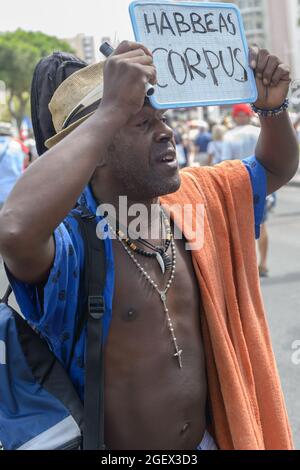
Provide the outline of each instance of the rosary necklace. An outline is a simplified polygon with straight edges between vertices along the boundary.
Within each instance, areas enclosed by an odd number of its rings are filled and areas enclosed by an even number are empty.
[[[166,315],[168,326],[172,339],[175,351],[176,351],[173,357],[177,358],[179,367],[183,369],[182,358],[183,351],[179,348],[173,325],[171,318],[169,314],[169,310],[167,306],[167,294],[170,288],[173,283],[175,277],[176,267],[176,250],[175,243],[173,239],[171,239],[172,261],[172,267],[170,277],[166,286],[164,290],[160,290],[156,282],[155,282],[141,265],[123,240],[114,230],[111,226],[109,222],[107,222],[109,227],[111,231],[117,238],[126,252],[135,264],[144,277],[151,285],[159,295],[161,301],[163,305],[164,312]]]

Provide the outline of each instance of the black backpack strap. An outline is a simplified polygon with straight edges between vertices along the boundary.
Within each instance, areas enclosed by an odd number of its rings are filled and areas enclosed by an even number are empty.
[[[96,232],[95,217],[83,208],[81,210],[81,216],[74,211],[72,215],[75,217],[78,222],[84,244],[85,252],[84,285],[85,285],[86,301],[79,323],[74,344],[76,344],[76,338],[79,338],[86,321],[87,321],[87,336],[85,370],[84,422],[83,430],[83,450],[101,450],[105,449],[104,438],[104,353],[103,320],[105,309],[103,293],[106,272],[104,243],[97,236]]]

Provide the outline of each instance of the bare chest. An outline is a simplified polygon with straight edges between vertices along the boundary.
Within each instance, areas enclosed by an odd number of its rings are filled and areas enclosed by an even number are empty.
[[[106,433],[110,441],[110,448],[152,448],[192,448],[200,442],[205,426],[206,382],[204,357],[201,333],[201,306],[200,291],[194,272],[190,252],[185,252],[184,241],[176,241],[177,261],[176,274],[167,296],[166,302],[174,329],[178,345],[182,353],[182,370],[179,366],[178,360],[174,355],[175,351],[166,316],[160,296],[138,269],[118,241],[114,241],[115,267],[115,287],[113,307],[113,317],[105,353],[106,368]],[[159,289],[163,291],[169,279],[169,274],[163,275],[156,260],[145,258],[137,255],[138,261],[157,284]],[[119,424],[124,422],[124,428]]]

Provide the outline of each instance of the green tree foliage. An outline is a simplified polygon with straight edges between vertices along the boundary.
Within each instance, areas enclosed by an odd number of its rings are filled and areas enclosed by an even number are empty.
[[[73,52],[69,44],[53,36],[49,36],[40,32],[29,32],[19,29],[14,32],[10,32],[0,33],[0,80],[5,81],[8,92],[8,104],[11,115],[15,117],[19,126],[24,115],[29,99],[31,82],[34,69],[39,60],[55,51],[60,50],[68,52]]]

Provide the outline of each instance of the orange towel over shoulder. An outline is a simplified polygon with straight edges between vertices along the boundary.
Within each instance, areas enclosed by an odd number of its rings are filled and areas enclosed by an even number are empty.
[[[182,183],[180,189],[174,194],[161,198],[161,202],[170,212],[172,217],[190,243],[196,240],[192,232],[196,227],[196,217],[190,222],[182,221],[178,207],[187,204],[192,204],[194,217],[197,204],[204,205],[204,247],[192,251],[193,262],[200,288],[203,306],[202,327],[207,366],[209,397],[213,422],[212,431],[220,449],[237,450],[287,450],[293,448],[292,438],[279,378],[272,348],[261,295],[256,256],[254,225],[253,197],[249,174],[241,161],[233,161],[224,163],[213,168],[197,168],[182,170],[181,175]],[[171,205],[177,205],[177,210],[172,209]]]

